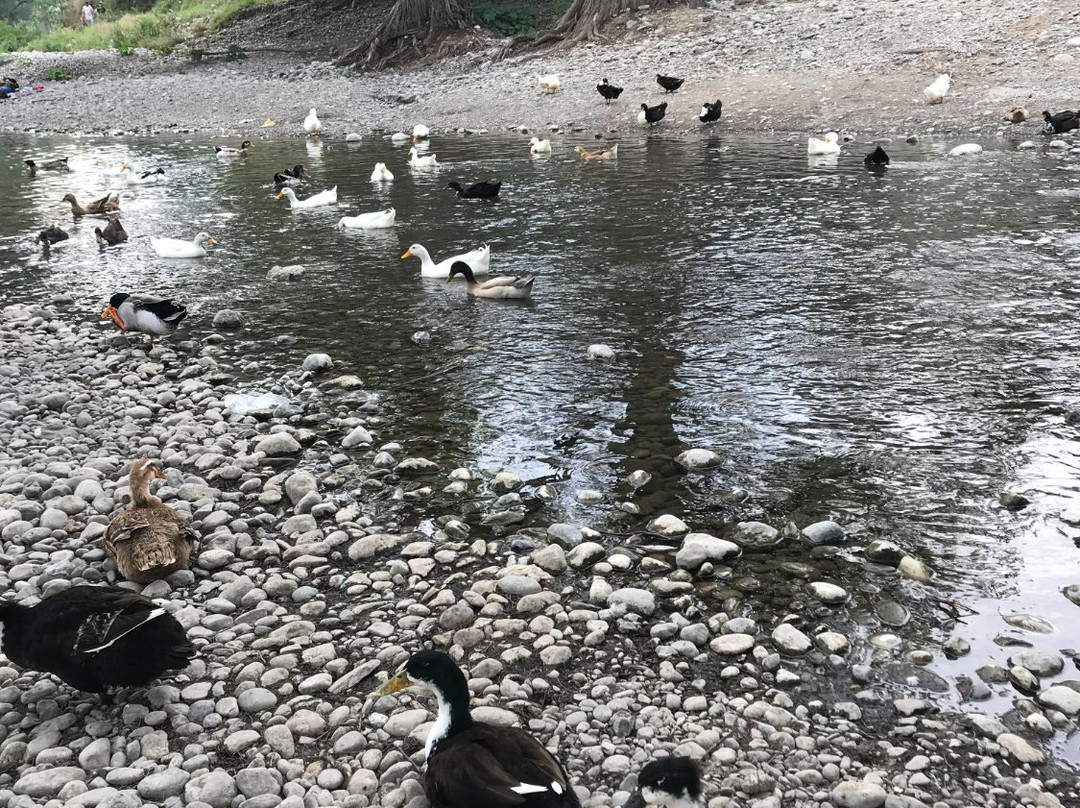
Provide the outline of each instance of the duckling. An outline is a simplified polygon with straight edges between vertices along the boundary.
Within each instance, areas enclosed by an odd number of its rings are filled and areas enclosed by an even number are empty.
[[[409,158],[409,165],[415,168],[424,168],[437,167],[438,163],[435,154],[420,156],[415,146],[410,149]]]
[[[581,146],[575,147],[575,151],[580,157],[582,161],[590,162],[616,159],[618,154],[618,144],[614,144],[612,147],[591,152],[586,150]]]
[[[465,278],[467,294],[478,297],[497,299],[530,299],[535,277],[501,276],[482,282],[477,281],[470,266],[462,261],[455,261],[451,267],[447,281],[450,282],[456,274],[461,274]]]
[[[722,101],[719,99],[714,103],[705,102],[703,105],[699,114],[699,120],[703,123],[712,123],[720,120],[722,112]]]
[[[441,651],[425,650],[415,654],[375,693],[381,697],[415,686],[435,695],[438,703],[438,719],[429,733],[425,744],[426,770],[422,785],[433,808],[461,808],[465,805],[486,808],[580,808],[580,802],[562,766],[539,741],[521,729],[476,721],[470,713],[468,684],[463,673],[448,655]]]
[[[302,164],[296,164],[291,170],[287,169],[275,174],[273,179],[275,188],[279,190],[284,187],[290,187],[294,188],[298,187],[302,184],[304,176],[308,173]]]
[[[637,788],[623,808],[701,808],[701,773],[698,764],[690,758],[678,756],[668,756],[651,761],[642,770],[638,777]]]
[[[528,141],[528,145],[531,155],[550,154],[552,150],[550,140],[533,137]]]
[[[49,248],[58,243],[69,239],[69,234],[55,224],[39,232],[36,240],[42,244],[45,251],[48,252]]]
[[[120,198],[118,194],[111,193],[104,197],[90,202],[85,205],[80,205],[74,195],[69,193],[63,197],[62,202],[70,203],[73,216],[100,215],[120,209]]]
[[[104,229],[96,227],[94,231],[98,243],[104,245],[115,245],[124,242],[128,240],[128,235],[118,218],[111,220]]]
[[[383,162],[377,162],[375,166],[370,178],[371,182],[386,182],[394,180],[394,175]]]
[[[455,181],[448,182],[448,186],[456,191],[458,198],[469,199],[473,199],[494,198],[498,196],[501,186],[501,181],[495,179],[486,181],[482,181],[463,189],[461,185]]]
[[[247,156],[248,151],[251,146],[251,142],[245,139],[239,148],[218,146],[214,146],[215,153],[218,158],[227,159],[243,157]]]
[[[1023,122],[1027,120],[1029,116],[1028,111],[1020,102],[1016,102],[1004,115],[1004,120],[1014,124]]]
[[[148,334],[150,346],[155,336],[166,336],[175,332],[182,321],[187,315],[186,307],[169,299],[147,294],[135,293],[115,293],[110,299],[108,306],[103,311],[100,317],[111,319],[124,331],[134,331]]]
[[[889,156],[879,144],[875,150],[864,157],[864,165],[870,169],[883,169],[889,164],[890,160]]]
[[[929,104],[942,104],[950,88],[950,75],[943,73],[938,75],[934,82],[927,86],[924,90],[924,94]]]
[[[1071,110],[1067,110],[1052,114],[1044,110],[1042,114],[1044,120],[1043,131],[1047,134],[1059,134],[1075,130],[1080,128],[1080,113]]]
[[[30,177],[35,177],[38,170],[51,171],[71,171],[68,162],[68,158],[64,157],[46,161],[38,162],[32,159],[27,159],[23,161],[27,167]]]
[[[595,86],[598,92],[605,100],[605,103],[610,103],[610,101],[618,98],[623,91],[623,88],[610,84],[608,78],[603,78],[601,83]]]
[[[642,124],[647,124],[652,125],[662,120],[666,114],[667,102],[662,102],[661,104],[651,107],[644,103],[641,104],[641,110],[638,114],[638,122]]]
[[[839,136],[834,132],[827,132],[823,139],[812,137],[808,138],[807,153],[810,155],[820,155],[839,154],[841,150],[839,142]]]
[[[129,472],[129,484],[132,500],[130,506],[111,520],[103,537],[105,555],[114,560],[122,577],[126,580],[144,584],[163,578],[178,570],[189,568],[189,559],[197,539],[180,514],[149,492],[152,479],[166,479],[165,474],[148,458],[139,458],[133,463]]]
[[[539,77],[539,83],[542,90],[545,94],[553,94],[561,87],[561,81],[557,75],[553,74],[550,74]]]
[[[666,76],[657,73],[656,79],[657,83],[668,93],[673,93],[679,89],[684,82],[684,79]]]
[[[149,598],[126,589],[107,586],[80,585],[65,589],[44,598],[36,605],[27,607],[10,600],[0,603],[0,650],[16,665],[53,674],[75,689],[100,694],[103,703],[111,702],[110,688],[146,685],[167,671],[183,669],[196,654],[179,621]]]
[[[311,108],[303,123],[304,130],[309,137],[318,136],[321,130],[321,122],[319,119],[315,108]]]

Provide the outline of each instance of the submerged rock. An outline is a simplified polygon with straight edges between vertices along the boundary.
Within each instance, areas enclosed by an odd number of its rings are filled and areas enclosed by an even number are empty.
[[[846,533],[842,527],[833,521],[829,520],[823,520],[804,527],[801,532],[803,539],[812,546],[841,544],[844,540]]]
[[[712,468],[718,465],[722,462],[722,456],[713,451],[704,449],[691,449],[678,454],[675,458],[675,462],[688,471],[694,471]]]

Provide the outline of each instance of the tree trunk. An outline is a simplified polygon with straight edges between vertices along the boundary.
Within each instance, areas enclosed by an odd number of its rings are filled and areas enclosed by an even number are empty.
[[[372,34],[369,38],[341,58],[340,63],[384,66],[410,49],[422,54],[423,47],[431,44],[439,35],[452,30],[459,30],[467,27],[461,0],[396,0],[385,20]]]

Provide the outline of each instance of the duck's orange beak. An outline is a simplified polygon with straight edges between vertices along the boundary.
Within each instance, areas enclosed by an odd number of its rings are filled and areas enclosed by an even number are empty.
[[[120,317],[116,308],[109,304],[103,311],[101,315],[102,319],[112,319],[119,328],[124,331],[128,330],[126,325]]]
[[[411,249],[405,252],[401,257],[401,259],[405,259],[412,256],[412,254]]]
[[[280,199],[284,197],[284,194],[280,192],[276,195],[275,199]]]
[[[208,237],[206,243],[211,244],[217,244],[216,240],[212,237]]]

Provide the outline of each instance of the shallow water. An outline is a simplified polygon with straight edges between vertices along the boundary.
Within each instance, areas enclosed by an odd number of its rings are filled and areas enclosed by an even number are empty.
[[[803,611],[809,625],[833,625],[851,635],[894,630],[912,647],[936,651],[930,669],[949,681],[1011,654],[991,641],[999,634],[1022,638],[1047,651],[1080,647],[1077,609],[1060,594],[1061,586],[1080,582],[1080,530],[1059,516],[1080,509],[1080,443],[1061,415],[1080,387],[1080,330],[1075,315],[1080,248],[1074,199],[1080,188],[1076,161],[999,141],[975,158],[947,158],[949,144],[889,145],[894,164],[882,175],[862,168],[865,145],[850,145],[838,161],[807,158],[801,144],[712,136],[621,143],[617,163],[580,165],[569,150],[584,139],[556,140],[554,156],[532,160],[518,137],[441,138],[431,144],[444,168],[421,172],[406,167],[407,150],[383,141],[344,143],[259,142],[246,160],[217,161],[205,141],[6,138],[0,174],[0,300],[43,301],[62,291],[74,296],[73,318],[95,319],[111,292],[136,289],[172,295],[190,305],[189,334],[201,337],[218,307],[243,309],[249,323],[228,349],[291,369],[309,352],[322,351],[380,395],[392,416],[392,439],[444,466],[513,471],[534,484],[555,481],[558,497],[531,513],[526,524],[574,521],[625,534],[660,512],[680,514],[695,528],[722,534],[739,520],[760,519],[776,526],[834,518],[854,534],[836,558],[816,559],[796,544],[768,556],[744,556],[718,588],[766,626],[788,611]],[[439,258],[490,242],[493,273],[537,275],[533,303],[509,304],[467,298],[462,285],[420,278],[418,260],[398,258],[415,241]],[[130,190],[121,218],[133,240],[102,252],[93,243],[93,217],[73,222],[60,196],[98,197],[110,186],[90,164],[96,158],[165,167],[168,185]],[[337,184],[342,208],[292,212],[270,192],[270,175],[299,161],[312,173],[306,193]],[[867,566],[855,551],[875,537],[893,540],[937,571],[930,587],[898,579],[895,572]],[[153,256],[146,235],[192,236],[202,229],[219,240],[207,260],[169,262]],[[847,611],[811,606],[786,560],[809,563],[809,579],[835,580],[855,595]],[[337,231],[339,215],[395,206],[399,224],[391,231]],[[444,183],[498,176],[505,186],[495,202],[458,202]],[[671,458],[690,446],[715,449],[724,463],[707,475],[684,475]],[[620,479],[639,467],[655,476],[637,498],[641,518],[619,511]],[[19,159],[69,154],[74,172],[26,179]],[[891,597],[913,611],[912,623],[889,630],[872,615],[875,604]],[[72,240],[45,259],[31,240],[54,220],[72,232]],[[1052,635],[1024,634],[1000,619],[1011,611],[1040,615],[1057,626]],[[955,632],[973,643],[970,657],[946,662],[936,644]],[[299,282],[271,285],[264,278],[271,265],[300,263],[308,272]],[[1034,505],[1018,513],[1003,510],[996,498],[1005,489],[1026,492]],[[954,626],[934,600],[957,601],[979,613]],[[381,189],[367,181],[375,160],[387,161],[398,179]],[[618,355],[612,364],[586,361],[589,344],[608,343]],[[1000,712],[1016,694],[996,684],[994,702],[963,709]],[[575,495],[590,488],[606,494],[600,505],[580,505]],[[1080,760],[1076,740],[1058,750]]]

